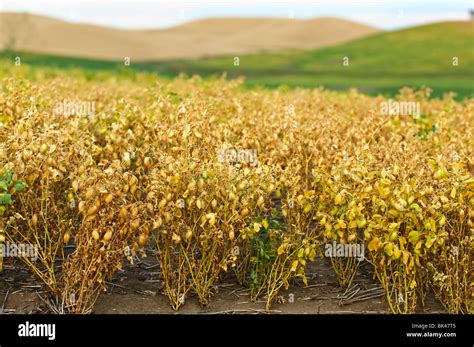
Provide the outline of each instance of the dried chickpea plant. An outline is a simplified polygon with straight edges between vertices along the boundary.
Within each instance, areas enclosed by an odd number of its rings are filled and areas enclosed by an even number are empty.
[[[27,244],[37,248],[37,258],[20,257],[61,306],[60,312],[89,313],[115,272],[151,252],[158,257],[163,288],[172,308],[178,311],[190,296],[196,296],[202,305],[209,305],[220,281],[233,279],[249,288],[252,300],[264,299],[269,310],[281,290],[300,283],[307,284],[306,271],[327,244],[364,245],[366,260],[374,267],[374,278],[385,290],[387,310],[394,313],[412,313],[423,306],[427,293],[432,291],[450,313],[473,313],[472,253],[474,220],[474,167],[473,154],[474,102],[469,99],[460,102],[447,95],[441,99],[429,98],[429,90],[402,89],[395,100],[418,102],[423,113],[404,116],[379,114],[384,96],[370,97],[354,91],[339,93],[321,90],[242,90],[242,80],[181,78],[158,82],[154,74],[137,74],[134,78],[90,80],[79,74],[40,74],[28,82],[28,69],[18,68],[12,77],[3,79],[0,97],[0,243]],[[340,287],[348,287],[357,279],[359,264],[355,258],[330,256]],[[54,112],[57,103],[73,98],[94,103],[94,114],[67,115]]]

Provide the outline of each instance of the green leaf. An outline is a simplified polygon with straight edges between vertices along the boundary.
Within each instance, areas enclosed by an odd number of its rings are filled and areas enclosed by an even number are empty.
[[[11,203],[12,199],[10,194],[3,194],[1,195],[0,204],[5,205]]]
[[[24,183],[18,182],[14,185],[14,187],[16,191],[20,191],[24,189],[25,186],[22,184]]]
[[[409,242],[413,244],[414,244],[418,241],[419,237],[419,235],[418,231],[414,230],[412,230],[408,235]]]
[[[425,245],[427,249],[431,248],[431,247],[436,240],[436,236],[433,234],[429,234],[426,238],[426,240]]]
[[[7,172],[6,175],[6,181],[7,185],[10,185],[12,181],[13,175],[11,172]]]
[[[3,179],[0,178],[0,193],[3,193],[7,191],[8,189],[8,187],[6,183]]]

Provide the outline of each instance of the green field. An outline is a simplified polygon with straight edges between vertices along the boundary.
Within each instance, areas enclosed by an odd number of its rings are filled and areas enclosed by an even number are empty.
[[[290,87],[316,87],[323,86],[330,89],[342,90],[354,87],[369,94],[379,94],[394,95],[403,86],[420,87],[427,86],[434,90],[433,95],[438,96],[450,91],[456,92],[460,98],[470,97],[474,96],[474,22],[466,21],[434,24],[378,34],[344,44],[316,50],[256,54],[239,56],[239,66],[234,66],[234,56],[188,60],[132,63],[132,69],[140,71],[153,71],[164,77],[173,77],[182,73],[189,75],[198,74],[202,76],[220,75],[225,72],[230,77],[245,76],[247,86],[261,86],[273,88],[283,85]],[[123,74],[131,73],[121,63],[23,53],[4,53],[0,55],[11,60],[16,55],[22,56],[22,62],[33,67],[48,67],[66,69],[78,68],[87,70],[92,78],[97,71],[119,71]],[[349,57],[349,66],[343,66],[343,57]],[[453,66],[453,56],[458,58],[458,66]]]

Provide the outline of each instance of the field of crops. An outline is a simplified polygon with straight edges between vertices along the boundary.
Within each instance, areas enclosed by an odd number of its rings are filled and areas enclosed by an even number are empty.
[[[0,243],[36,245],[38,259],[25,256],[21,259],[67,313],[89,313],[112,275],[128,263],[147,256],[157,256],[165,294],[174,310],[180,310],[189,295],[196,295],[204,306],[212,300],[215,285],[229,277],[250,288],[251,300],[264,299],[269,310],[281,290],[299,281],[306,283],[305,270],[308,264],[323,259],[326,244],[361,245],[378,281],[384,289],[389,313],[412,313],[423,304],[427,293],[432,292],[449,313],[472,313],[474,295],[473,250],[474,236],[474,100],[455,101],[449,94],[441,99],[429,99],[429,90],[402,89],[394,101],[419,103],[421,114],[383,115],[380,108],[387,100],[382,97],[370,97],[354,91],[339,93],[321,90],[244,90],[240,81],[185,79],[162,81],[152,74],[137,74],[130,78],[117,79],[112,75],[92,80],[79,73],[40,73],[31,78],[26,70],[10,66],[0,81]],[[341,287],[347,287],[357,275],[358,258],[333,256],[331,262]]]

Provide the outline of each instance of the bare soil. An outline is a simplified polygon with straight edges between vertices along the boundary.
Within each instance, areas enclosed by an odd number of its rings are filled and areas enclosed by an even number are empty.
[[[348,313],[365,314],[384,314],[389,312],[379,284],[373,277],[371,266],[367,263],[362,263],[357,276],[348,290],[340,288],[328,259],[318,259],[308,267],[308,286],[298,283],[286,290],[282,291],[277,301],[269,311],[265,311],[265,300],[251,302],[248,288],[238,285],[230,275],[228,280],[215,286],[216,292],[208,306],[200,305],[197,298],[191,294],[184,305],[177,313],[182,314],[294,314],[343,314]],[[160,278],[159,265],[153,257],[149,257],[133,265],[127,263],[121,272],[117,273],[107,285],[107,290],[99,298],[93,311],[97,314],[174,314],[162,289],[162,282]],[[48,313],[48,309],[41,297],[46,298],[48,294],[37,280],[32,277],[20,261],[5,264],[5,270],[0,275],[0,312],[8,314],[31,313]],[[445,312],[441,304],[429,292],[424,306],[418,313],[441,313]]]

